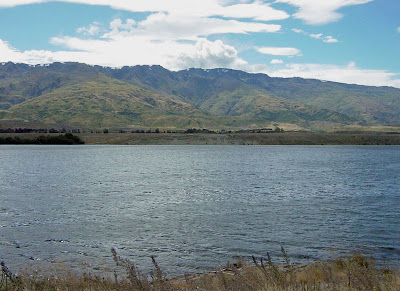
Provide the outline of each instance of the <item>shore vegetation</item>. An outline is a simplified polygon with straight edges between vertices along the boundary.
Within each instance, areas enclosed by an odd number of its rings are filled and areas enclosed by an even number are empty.
[[[21,138],[18,136],[14,136],[0,137],[0,144],[19,145],[23,144],[28,145],[28,144],[43,145],[72,145],[85,144],[85,142],[79,137],[70,133],[54,136],[46,135],[48,136],[42,135],[31,138]]]
[[[172,278],[167,278],[155,258],[151,257],[153,269],[148,275],[144,273],[131,261],[118,255],[115,249],[111,250],[116,267],[114,274],[110,276],[102,276],[86,274],[77,274],[72,272],[50,276],[38,273],[22,273],[18,275],[13,274],[3,261],[1,265],[0,290],[122,290],[230,290],[303,291],[344,290],[351,291],[360,290],[383,291],[400,291],[400,271],[393,267],[378,267],[373,259],[356,253],[351,256],[328,261],[320,261],[302,265],[292,264],[286,251],[282,248],[282,253],[285,260],[285,264],[276,264],[268,253],[265,258],[252,257],[250,261],[241,260],[216,269],[215,271]]]

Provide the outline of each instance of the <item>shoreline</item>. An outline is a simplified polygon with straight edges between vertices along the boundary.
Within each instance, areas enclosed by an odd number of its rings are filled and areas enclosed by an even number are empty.
[[[365,133],[355,132],[336,132],[332,133],[328,132],[284,132],[282,133],[179,133],[83,133],[73,134],[79,136],[88,145],[400,145],[400,134],[389,132],[369,132]],[[59,134],[19,133],[1,133],[0,137],[13,137],[18,136],[22,138],[35,138],[41,135],[57,135]]]
[[[100,275],[74,272],[66,270],[57,270],[50,275],[37,270],[31,271],[23,271],[18,275],[13,274],[5,263],[1,262],[0,277],[0,290],[272,290],[277,291],[282,290],[400,290],[400,273],[398,269],[390,266],[380,267],[375,266],[374,259],[356,253],[350,256],[324,261],[317,261],[304,264],[293,264],[283,248],[281,250],[285,259],[284,263],[275,264],[267,252],[267,258],[252,258],[252,262],[239,260],[216,268],[212,271],[206,271],[202,273],[194,273],[170,278],[166,277],[156,260],[152,256],[153,268],[150,273],[142,273],[132,261],[121,257],[112,249],[114,264],[114,273]]]

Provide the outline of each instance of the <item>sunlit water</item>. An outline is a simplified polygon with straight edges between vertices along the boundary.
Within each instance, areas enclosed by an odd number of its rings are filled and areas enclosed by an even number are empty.
[[[235,256],[265,256],[268,250],[278,262],[280,245],[285,247],[293,262],[307,262],[357,251],[375,255],[380,262],[398,264],[400,257],[400,147],[377,146],[110,146],[0,146],[0,258],[13,268],[29,264],[54,264],[60,262],[80,270],[102,270],[114,268],[110,248],[115,247],[120,255],[135,261],[138,266],[147,271],[151,266],[150,256],[154,255],[163,269],[170,275],[199,272],[234,260]]]

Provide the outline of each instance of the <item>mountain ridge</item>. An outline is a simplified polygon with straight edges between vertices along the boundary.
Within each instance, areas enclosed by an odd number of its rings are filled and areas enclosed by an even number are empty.
[[[2,121],[40,122],[70,126],[80,126],[84,128],[119,127],[131,128],[156,126],[170,128],[204,127],[230,129],[262,127],[277,123],[282,124],[290,124],[303,128],[327,128],[333,126],[359,125],[364,126],[400,126],[400,89],[392,87],[376,87],[360,85],[353,85],[313,79],[291,78],[276,78],[260,73],[255,74],[231,69],[188,69],[174,72],[157,65],[114,68],[88,65],[80,63],[56,63],[32,66],[24,64],[9,63],[0,63],[0,127]],[[155,107],[142,107],[146,100],[156,103]],[[123,99],[131,105],[122,110]],[[103,109],[99,100],[107,100],[107,105]],[[113,117],[108,114],[111,108],[115,108]],[[128,98],[130,90],[136,93]],[[79,118],[74,118],[78,112],[82,113]],[[94,122],[95,118],[103,120],[102,122]],[[141,118],[132,118],[135,114]],[[92,100],[91,95],[98,96]],[[65,99],[69,105],[65,107]],[[93,108],[97,110],[94,115]]]

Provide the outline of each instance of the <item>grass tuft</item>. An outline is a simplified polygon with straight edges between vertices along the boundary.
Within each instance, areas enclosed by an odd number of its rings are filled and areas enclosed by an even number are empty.
[[[383,291],[400,291],[400,272],[394,268],[378,268],[373,259],[357,254],[345,258],[341,258],[331,261],[324,261],[301,265],[292,264],[285,249],[280,248],[286,263],[281,265],[273,263],[271,256],[267,252],[267,263],[263,263],[265,259],[252,257],[252,263],[248,263],[242,259],[236,263],[227,265],[212,272],[201,274],[186,275],[181,277],[167,279],[155,259],[151,257],[153,269],[149,276],[143,274],[132,261],[119,256],[114,248],[111,250],[115,263],[126,273],[122,275],[115,271],[114,276],[101,277],[85,274],[59,274],[55,276],[47,276],[36,273],[32,274],[24,274],[18,277],[13,274],[2,261],[1,266],[1,273],[0,290],[93,290],[141,290],[145,291],[201,290],[250,290],[283,291],[311,291],[342,290],[351,291],[360,290]]]

